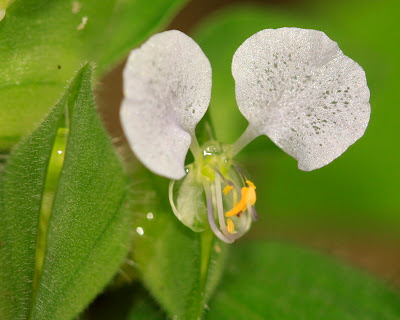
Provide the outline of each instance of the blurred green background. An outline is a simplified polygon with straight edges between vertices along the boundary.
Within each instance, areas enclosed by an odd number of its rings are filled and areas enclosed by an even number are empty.
[[[172,319],[198,319],[205,309],[206,319],[400,319],[399,291],[390,289],[400,285],[400,188],[399,113],[399,61],[400,37],[397,29],[400,1],[350,0],[325,1],[309,0],[248,0],[132,0],[118,1],[21,0],[13,4],[0,24],[0,173],[6,161],[11,146],[32,129],[55,102],[76,70],[87,59],[96,63],[94,89],[101,117],[127,167],[132,183],[127,207],[134,220],[133,226],[125,224],[133,233],[132,248],[116,279],[89,309],[86,319],[116,318],[116,310],[128,314],[134,303],[131,319],[164,319],[161,306]],[[168,180],[155,176],[133,159],[119,124],[119,109],[122,98],[122,62],[128,52],[162,29],[178,29],[194,37],[210,60],[213,70],[213,84],[211,105],[206,118],[212,122],[218,141],[233,143],[246,128],[246,121],[237,109],[231,67],[232,55],[244,40],[262,29],[292,26],[322,30],[339,45],[345,54],[356,61],[365,69],[371,92],[372,116],[366,134],[338,159],[324,168],[308,173],[298,170],[296,162],[265,137],[259,137],[240,153],[237,160],[257,186],[259,220],[244,237],[228,248],[208,234],[193,233],[174,217],[168,201]],[[115,290],[122,282],[139,280],[141,284]],[[10,273],[18,269],[11,260],[4,264]],[[71,220],[71,227],[82,228],[79,220]],[[13,197],[23,199],[19,191]],[[145,286],[152,298],[142,291]],[[46,164],[42,161],[37,161],[38,167]],[[221,275],[221,282],[213,294]],[[210,302],[205,298],[212,294]]]
[[[240,44],[251,35],[262,29],[292,26],[322,30],[332,39],[337,42],[344,53],[359,63],[366,72],[371,92],[371,120],[366,134],[339,158],[326,167],[309,173],[298,170],[296,161],[277,148],[264,136],[251,143],[239,156],[239,161],[256,183],[258,194],[257,209],[260,215],[260,221],[254,224],[246,238],[284,239],[312,246],[333,254],[382,275],[386,279],[400,284],[400,242],[399,238],[400,214],[400,130],[397,125],[400,118],[399,77],[399,55],[400,45],[397,19],[400,12],[400,1],[352,0],[326,1],[233,1],[219,0],[215,1],[193,0],[180,12],[167,29],[179,29],[194,37],[210,60],[213,70],[213,88],[211,106],[209,110],[218,139],[224,142],[233,142],[243,131],[247,123],[238,111],[234,94],[234,83],[230,69],[233,54]],[[118,123],[118,110],[121,97],[121,65],[106,76],[102,84],[98,100],[109,131],[117,138],[122,136]]]

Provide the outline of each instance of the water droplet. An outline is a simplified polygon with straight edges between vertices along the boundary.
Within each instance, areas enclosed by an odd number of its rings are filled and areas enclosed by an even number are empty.
[[[147,219],[150,220],[152,220],[154,217],[153,213],[149,212],[147,215]]]
[[[136,227],[136,232],[140,235],[142,236],[144,233],[144,232],[143,228],[139,227],[137,229]]]

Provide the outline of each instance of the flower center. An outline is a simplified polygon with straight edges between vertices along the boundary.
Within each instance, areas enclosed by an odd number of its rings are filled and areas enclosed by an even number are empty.
[[[187,167],[187,176],[179,183],[177,197],[174,197],[174,188],[175,182],[171,180],[170,189],[170,202],[175,215],[185,224],[196,231],[205,230],[207,221],[214,234],[224,242],[231,243],[242,236],[250,227],[252,221],[257,219],[257,214],[254,208],[256,200],[256,187],[251,181],[247,179],[241,168],[232,160],[231,146],[223,145],[215,141],[210,141],[200,148],[194,163]],[[204,195],[206,200],[204,205]]]
[[[254,206],[256,199],[255,185],[245,177],[242,170],[235,164],[229,154],[229,146],[225,146],[215,142],[210,142],[203,146],[203,156],[199,165],[200,173],[203,177],[203,182],[208,204],[208,218],[210,226],[216,235],[222,240],[226,242],[232,242],[244,234],[250,226],[252,220],[257,220],[257,215],[255,212]],[[224,206],[233,208],[225,213]]]

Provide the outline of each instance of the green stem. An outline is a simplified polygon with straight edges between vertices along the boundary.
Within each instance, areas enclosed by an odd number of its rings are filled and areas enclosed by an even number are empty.
[[[200,287],[203,295],[203,299],[205,299],[206,287],[207,282],[208,278],[209,268],[211,257],[212,250],[214,242],[214,235],[212,231],[211,230],[207,230],[203,232],[201,232],[201,255],[200,278]],[[203,308],[203,303],[202,301],[201,308]]]
[[[231,149],[231,157],[235,156],[245,147],[253,140],[260,135],[251,125],[249,125],[244,132],[232,146]]]
[[[192,143],[191,141],[190,149],[195,159],[196,160],[202,157],[202,151],[197,139],[195,135],[193,134],[191,138],[192,138]]]

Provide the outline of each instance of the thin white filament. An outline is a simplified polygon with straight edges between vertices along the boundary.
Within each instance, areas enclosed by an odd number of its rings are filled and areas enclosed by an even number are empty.
[[[241,189],[232,181],[225,178],[219,169],[218,170],[215,166],[208,164],[208,166],[214,170],[221,178],[224,182],[226,184],[235,188],[239,195],[241,193]]]
[[[247,179],[242,169],[235,163],[233,163],[233,165],[237,173],[241,180],[243,187],[246,183],[246,181]],[[239,194],[241,194],[241,190],[240,189]]]
[[[208,183],[204,182],[204,188],[206,196],[207,206],[207,213],[209,224],[212,230],[217,237],[223,241],[227,243],[231,243],[235,240],[232,240],[228,238],[224,235],[221,232],[218,228],[215,222],[213,212],[213,205],[211,189]]]
[[[257,221],[258,219],[258,214],[254,206],[251,205],[250,208],[249,212],[251,217],[253,221]]]
[[[176,217],[180,217],[180,216],[176,207],[173,197],[173,189],[175,182],[175,180],[170,180],[169,189],[169,199],[171,207]]]
[[[218,219],[220,227],[220,228],[225,236],[229,238],[233,238],[231,232],[230,234],[225,223],[225,221],[223,203],[221,188],[221,179],[219,175],[217,175],[219,174],[215,175],[215,192],[217,205],[218,215]]]

